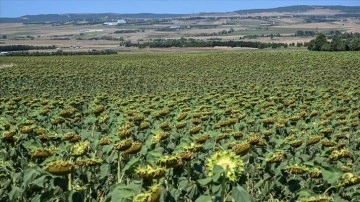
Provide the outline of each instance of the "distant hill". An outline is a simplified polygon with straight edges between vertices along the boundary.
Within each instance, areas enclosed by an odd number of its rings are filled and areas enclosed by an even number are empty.
[[[190,14],[162,14],[146,13],[128,14],[106,13],[72,13],[70,14],[50,14],[30,15],[26,15],[21,17],[15,18],[0,18],[0,23],[20,23],[55,22],[61,22],[78,21],[82,20],[87,21],[109,21],[117,19],[130,18],[170,18],[179,17],[190,16]],[[266,9],[256,9],[240,10],[232,12],[232,14],[243,15],[258,13],[304,13],[308,11],[312,11],[320,9],[326,9],[335,15],[354,16],[360,16],[360,6],[322,6],[300,5],[292,6],[274,8]],[[214,12],[216,13],[205,13],[191,14],[191,16],[218,15],[226,15],[227,13]]]
[[[105,13],[73,13],[69,14],[47,14],[31,15],[27,15],[16,18],[0,18],[0,23],[21,23],[52,22],[66,22],[71,21],[84,20],[89,21],[97,19],[101,19],[105,21],[110,21],[115,19],[124,18],[170,18],[186,16],[186,14],[161,14],[147,13],[127,14]]]
[[[360,12],[360,6],[323,6],[303,5],[294,5],[296,6],[291,6],[281,7],[266,9],[251,9],[234,11],[235,13],[242,14],[262,13],[265,12],[280,12],[295,13],[304,12],[316,9],[327,9],[337,11],[339,11],[345,14],[359,14]]]

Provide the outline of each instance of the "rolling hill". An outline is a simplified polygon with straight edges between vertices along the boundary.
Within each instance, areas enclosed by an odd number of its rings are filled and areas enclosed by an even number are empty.
[[[106,21],[115,19],[126,18],[169,18],[190,16],[201,16],[212,13],[183,14],[164,14],[146,13],[128,14],[106,13],[73,13],[69,14],[50,14],[28,15],[23,16],[15,18],[0,18],[0,23],[25,23],[48,22],[64,22],[84,20],[87,21],[102,21],[100,20]],[[225,15],[230,14],[242,15],[270,13],[276,13],[297,14],[312,15],[316,14],[321,11],[327,11],[324,13],[319,13],[326,15],[341,15],[350,17],[353,16],[360,16],[360,6],[323,6],[301,5],[294,6],[280,7],[275,8],[263,9],[258,9],[238,10],[233,12],[227,13],[215,13],[218,15]]]

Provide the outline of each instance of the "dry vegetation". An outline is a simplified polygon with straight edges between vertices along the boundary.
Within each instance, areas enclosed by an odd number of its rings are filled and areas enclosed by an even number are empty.
[[[161,38],[163,39],[192,38],[202,40],[208,40],[212,38],[220,38],[223,40],[238,40],[244,36],[257,34],[258,35],[279,34],[283,37],[276,37],[272,39],[269,37],[258,37],[255,39],[244,39],[247,40],[266,42],[282,42],[287,43],[308,42],[314,37],[297,37],[293,36],[297,30],[307,30],[323,32],[335,31],[335,30],[351,32],[360,32],[359,19],[351,18],[329,22],[308,23],[302,18],[292,18],[251,19],[203,19],[185,20],[174,19],[170,22],[174,25],[190,26],[190,29],[184,29],[169,31],[158,31],[159,28],[169,27],[170,25],[159,24],[147,25],[135,25],[131,24],[118,26],[88,25],[81,26],[67,25],[60,26],[42,25],[25,25],[17,23],[9,24],[4,23],[0,25],[0,35],[6,35],[8,39],[0,39],[0,45],[16,44],[27,45],[55,45],[61,48],[68,48],[75,47],[85,49],[90,49],[117,48],[119,45],[119,40],[138,42],[148,41]],[[225,30],[229,31],[232,27],[236,32],[227,35],[209,36],[200,36],[200,34],[206,34],[217,33]],[[130,30],[144,30],[136,33],[131,33],[115,34],[114,32],[121,29]],[[95,37],[99,38],[104,37],[113,37],[115,40],[88,40]],[[86,29],[91,30],[102,30],[102,31],[87,33],[80,33]],[[214,26],[207,29],[196,27],[205,25]],[[53,40],[57,38],[69,38],[69,40]],[[84,40],[77,40],[80,38]]]

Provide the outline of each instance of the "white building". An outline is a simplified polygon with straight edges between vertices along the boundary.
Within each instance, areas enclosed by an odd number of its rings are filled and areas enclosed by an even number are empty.
[[[115,22],[104,22],[103,25],[113,26],[122,24],[126,24],[126,21],[124,20],[119,20]]]

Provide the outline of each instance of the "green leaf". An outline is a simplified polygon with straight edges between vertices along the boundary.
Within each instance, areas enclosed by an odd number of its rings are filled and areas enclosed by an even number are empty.
[[[261,179],[261,180],[254,185],[254,189],[256,190],[262,186],[265,181]]]
[[[105,161],[109,163],[112,163],[117,162],[118,156],[118,152],[116,151],[111,152],[106,158],[105,156]]]
[[[109,154],[112,150],[113,149],[112,146],[108,145],[104,145],[102,149],[103,154]]]
[[[155,150],[148,152],[147,156],[146,157],[146,162],[152,165],[154,165],[157,158],[158,158],[162,156],[162,152],[158,151],[153,151]]]
[[[197,196],[199,191],[196,185],[197,184],[193,184],[189,186],[186,188],[186,190],[188,194],[191,198],[195,198],[195,196]]]
[[[323,179],[327,181],[328,183],[333,184],[338,181],[338,180],[343,174],[343,173],[340,169],[332,167],[324,167],[320,170],[322,171]]]
[[[309,161],[305,162],[303,162],[303,164],[308,166],[313,167],[315,166],[313,162]]]
[[[211,188],[212,194],[216,195],[220,195],[222,185],[221,187],[221,183],[220,185],[212,186],[212,190]]]
[[[125,201],[123,202],[128,201],[125,199],[129,199],[129,200],[135,196],[136,195],[136,191],[131,189],[125,185],[121,184],[118,184],[114,189],[110,194],[111,194],[111,200],[112,202]]]
[[[25,173],[23,183],[24,187],[27,187],[31,182],[32,181],[41,173],[37,170],[33,169],[25,169]]]
[[[110,173],[110,168],[109,164],[102,164],[100,167],[100,178],[104,178],[107,177]]]
[[[212,182],[212,178],[208,178],[210,177],[202,179],[197,180],[197,181],[199,184],[205,186],[203,185],[207,185],[211,183]]]
[[[206,195],[202,195],[196,199],[195,202],[212,202],[211,196]]]
[[[23,145],[27,150],[31,151],[29,150],[37,149],[38,148],[36,143],[34,142],[36,141],[30,140],[28,141],[26,141],[22,143],[22,147]]]
[[[242,186],[238,185],[232,189],[231,194],[231,195],[235,201],[247,202],[251,202],[253,201],[250,195]]]
[[[215,165],[213,169],[212,181],[213,180],[215,182],[219,182],[219,179],[220,181],[222,175],[223,175],[225,171],[224,170],[221,166]]]
[[[139,158],[135,157],[132,157],[129,162],[127,162],[123,169],[124,172],[128,171],[128,170],[133,168],[140,162]]]
[[[9,197],[10,201],[19,201],[16,199],[19,199],[22,195],[24,191],[24,190],[16,186],[12,185],[11,190],[9,194]]]
[[[297,193],[298,197],[300,198],[304,197],[308,197],[314,195],[314,192],[312,190],[305,188],[304,189],[300,189]]]
[[[31,185],[35,185],[42,188],[45,188],[45,182],[46,182],[52,177],[48,175],[44,175],[40,177],[31,182]]]
[[[36,202],[41,201],[41,195],[39,194],[37,195],[31,199],[31,202]]]
[[[187,188],[185,187],[189,186],[189,184],[190,184],[188,179],[184,177],[180,177],[179,180],[178,184],[179,182],[179,187],[183,188]]]

